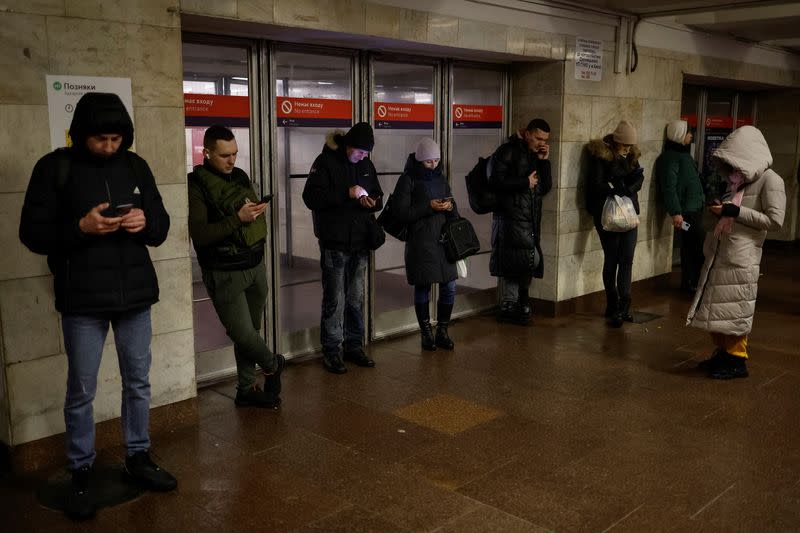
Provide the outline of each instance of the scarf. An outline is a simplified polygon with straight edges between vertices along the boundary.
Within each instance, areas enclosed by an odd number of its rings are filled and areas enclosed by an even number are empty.
[[[745,178],[741,170],[735,169],[726,177],[727,185],[726,192],[723,199],[729,201],[740,208],[743,198],[744,190],[743,186]],[[715,237],[719,238],[732,232],[734,223],[734,217],[722,216],[718,222],[714,230]]]

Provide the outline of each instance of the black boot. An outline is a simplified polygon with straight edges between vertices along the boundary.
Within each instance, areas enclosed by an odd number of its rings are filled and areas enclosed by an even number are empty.
[[[448,327],[453,307],[453,304],[444,304],[440,302],[437,306],[437,324],[435,340],[436,346],[448,350],[454,350],[454,342],[449,338],[448,331]]]
[[[505,300],[501,302],[497,316],[497,321],[503,323],[515,323],[519,312],[519,306],[517,302],[508,300]]]
[[[532,322],[532,308],[530,304],[530,300],[528,296],[520,296],[518,302],[518,308],[517,323],[521,325],[530,325]]]
[[[607,303],[604,315],[606,319],[611,319],[618,311],[619,307],[619,303],[616,294],[612,294],[606,293]]]
[[[633,318],[630,312],[631,298],[627,297],[628,298],[620,298],[619,303],[619,312],[621,317],[623,321],[628,322],[633,322]]]
[[[429,303],[423,304],[415,304],[415,310],[420,329],[421,341],[421,347],[426,350],[432,351],[436,351],[436,345],[430,321]]]
[[[281,375],[287,362],[284,356],[280,354],[275,354],[276,362],[276,368],[273,373],[265,376],[264,389],[264,396],[270,407],[275,408],[280,405],[281,401],[280,395],[282,390]]]
[[[92,465],[85,465],[77,469],[70,471],[71,475],[71,486],[67,498],[66,505],[64,511],[72,520],[86,520],[95,516],[95,506],[90,489],[92,470]]]
[[[732,355],[725,352],[719,365],[708,372],[708,377],[713,379],[724,380],[739,378],[745,378],[749,375],[746,364],[746,358]]]

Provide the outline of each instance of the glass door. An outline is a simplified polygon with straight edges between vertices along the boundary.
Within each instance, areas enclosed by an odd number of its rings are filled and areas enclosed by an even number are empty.
[[[505,139],[505,115],[506,71],[486,67],[455,64],[452,69],[452,104],[450,112],[450,143],[451,147],[450,172],[451,187],[458,206],[460,215],[470,220],[481,243],[481,252],[469,258],[468,277],[457,281],[456,314],[492,307],[497,303],[497,279],[489,274],[489,262],[491,249],[492,214],[477,215],[470,209],[465,178],[477,162],[479,157],[489,157]]]
[[[258,107],[252,96],[251,84],[253,80],[255,45],[209,44],[206,37],[205,43],[187,42],[183,44],[186,164],[187,173],[203,162],[203,134],[211,124],[223,124],[233,130],[239,150],[236,165],[247,173],[254,182],[257,190],[261,189],[262,178],[257,163],[259,156],[251,151],[259,145],[257,128],[252,128],[254,111]],[[216,380],[236,372],[232,344],[219,320],[202,280],[201,273],[193,246],[190,246],[192,273],[194,333],[197,381],[201,383]]]
[[[386,198],[392,192],[410,154],[415,151],[417,143],[424,137],[431,137],[439,142],[438,99],[439,64],[395,61],[383,58],[373,58],[371,98],[372,123],[375,131],[375,146],[371,157],[378,173],[380,183]],[[413,288],[407,283],[404,264],[404,243],[387,235],[386,243],[375,252],[371,294],[373,323],[372,336],[376,338],[417,327],[413,304]]]
[[[351,55],[333,55],[295,48],[276,48],[273,57],[275,131],[273,153],[278,231],[278,254],[276,267],[279,289],[276,300],[279,351],[286,354],[310,353],[320,348],[320,311],[322,291],[318,241],[313,232],[312,213],[304,204],[302,194],[312,163],[322,150],[328,134],[336,129],[347,130],[352,124],[354,109],[353,101],[355,57]]]

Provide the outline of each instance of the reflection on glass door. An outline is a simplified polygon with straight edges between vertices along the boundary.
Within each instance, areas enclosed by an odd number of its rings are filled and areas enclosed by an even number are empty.
[[[375,59],[372,64],[372,102],[373,124],[375,131],[375,146],[371,157],[378,173],[380,183],[386,198],[394,190],[397,180],[402,173],[409,155],[415,151],[417,143],[424,137],[437,138],[436,104],[434,91],[437,69],[435,65],[394,62]],[[373,284],[373,336],[381,336],[417,326],[413,308],[413,292],[406,279],[404,263],[404,244],[388,235],[386,243],[375,252],[375,260]]]
[[[220,124],[230,127],[236,138],[239,150],[236,165],[255,179],[252,172],[250,146],[250,115],[251,105],[249,97],[250,65],[251,48],[247,46],[229,46],[200,44],[185,42],[183,46],[186,166],[187,174],[196,165],[202,164],[203,135],[209,125]],[[236,371],[231,344],[207,294],[193,247],[190,247],[192,270],[194,331],[195,350],[197,354],[196,371],[198,382],[213,380]]]
[[[452,155],[450,169],[451,186],[461,215],[470,220],[481,243],[481,253],[469,258],[469,274],[467,278],[458,280],[456,312],[495,305],[497,280],[489,274],[489,261],[491,249],[492,214],[477,215],[470,209],[464,176],[470,172],[480,157],[489,157],[504,140],[504,115],[505,71],[491,70],[468,66],[454,65],[453,70],[451,125],[451,138]]]
[[[296,52],[279,49],[274,52],[274,68],[276,101],[274,110],[277,122],[277,131],[275,147],[277,215],[279,222],[279,247],[278,270],[279,290],[277,306],[278,310],[279,350],[289,354],[310,352],[319,347],[319,327],[322,292],[318,242],[313,232],[312,215],[303,202],[302,194],[312,163],[322,150],[327,134],[336,129],[348,130],[353,121],[353,57]]]

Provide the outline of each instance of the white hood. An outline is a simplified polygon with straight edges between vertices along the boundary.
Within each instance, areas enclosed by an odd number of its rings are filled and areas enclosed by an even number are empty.
[[[713,157],[719,158],[733,167],[742,171],[747,183],[755,181],[769,168],[773,161],[772,156],[766,141],[760,130],[752,126],[747,125],[734,130],[713,153]]]

